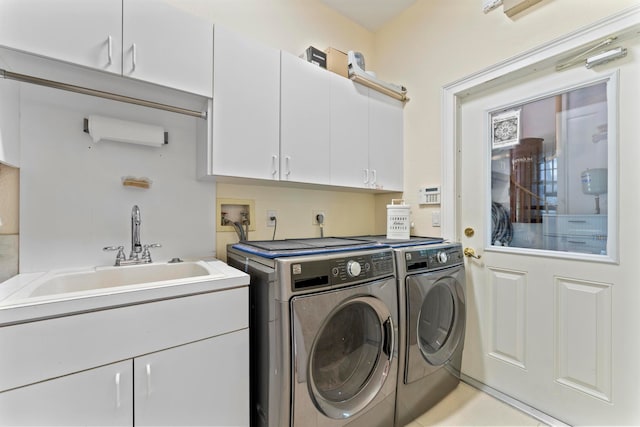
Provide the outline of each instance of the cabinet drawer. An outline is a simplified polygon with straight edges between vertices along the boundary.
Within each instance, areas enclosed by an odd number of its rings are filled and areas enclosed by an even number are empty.
[[[587,236],[606,235],[607,225],[607,216],[600,216],[586,215],[582,216],[578,215],[572,215],[570,216],[559,216],[557,219],[557,228],[556,230],[558,234],[576,235]]]
[[[0,352],[0,391],[126,359],[232,331],[248,328],[248,287],[234,289],[93,312],[9,326],[0,328],[0,342],[3,348],[12,350]]]

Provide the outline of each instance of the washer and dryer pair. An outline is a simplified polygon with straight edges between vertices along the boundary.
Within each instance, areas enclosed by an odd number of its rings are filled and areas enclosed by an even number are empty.
[[[442,239],[414,238],[404,241],[388,241],[381,235],[347,238],[299,239],[275,241],[244,242],[228,247],[228,263],[250,274],[250,334],[251,426],[358,427],[376,427],[403,426],[425,411],[458,385],[464,336],[465,304],[462,250],[459,245],[442,243]]]

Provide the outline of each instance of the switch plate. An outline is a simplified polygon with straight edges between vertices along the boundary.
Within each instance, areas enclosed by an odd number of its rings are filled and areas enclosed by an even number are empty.
[[[432,226],[435,227],[440,227],[441,225],[441,216],[440,211],[434,211],[436,212],[432,212]]]

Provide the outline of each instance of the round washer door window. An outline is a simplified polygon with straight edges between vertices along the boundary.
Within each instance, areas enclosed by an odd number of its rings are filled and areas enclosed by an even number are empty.
[[[455,311],[454,299],[449,287],[443,284],[439,283],[429,291],[423,301],[418,321],[418,342],[422,352],[428,355],[433,355],[439,351],[447,341],[451,333],[454,321]]]
[[[377,394],[381,388],[388,373],[393,346],[393,326],[389,312],[377,299],[370,297],[352,299],[338,307],[326,320],[316,336],[309,358],[308,382],[311,394],[317,407],[326,415],[332,418],[347,418],[364,408]]]
[[[444,277],[426,289],[426,293],[422,294],[422,303],[417,317],[416,332],[417,344],[423,358],[433,365],[441,365],[447,362],[459,346],[463,336],[465,315],[463,303],[456,295],[457,289],[460,285],[451,277]]]

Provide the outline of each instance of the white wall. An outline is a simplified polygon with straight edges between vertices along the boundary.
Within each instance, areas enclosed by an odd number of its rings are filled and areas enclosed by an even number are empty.
[[[142,216],[142,243],[161,243],[163,248],[151,249],[154,260],[165,261],[173,257],[211,256],[214,252],[215,183],[196,181],[195,171],[196,119],[189,117],[32,85],[23,85],[21,92],[21,132],[20,269],[21,273],[68,267],[114,264],[115,253],[102,251],[103,246],[124,245],[128,255],[130,244],[130,216],[132,205],[139,204]],[[157,148],[114,142],[93,143],[89,135],[82,131],[83,121],[90,113],[163,126],[169,133],[169,145]],[[148,190],[121,186],[121,176],[149,177],[154,182]]]

